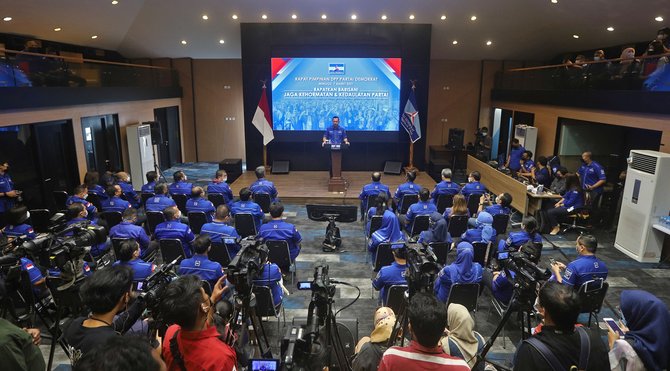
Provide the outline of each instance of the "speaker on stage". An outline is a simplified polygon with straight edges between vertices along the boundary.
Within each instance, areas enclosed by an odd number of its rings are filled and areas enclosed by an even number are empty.
[[[242,175],[242,159],[225,159],[219,163],[219,170],[225,170],[227,174],[227,184],[231,184],[238,178]]]
[[[160,145],[162,142],[162,133],[160,123],[156,121],[152,121],[148,122],[144,122],[141,124],[149,124],[151,129],[151,137],[152,145]]]
[[[402,166],[402,162],[386,161],[384,167],[384,171],[383,169],[384,174],[388,174],[399,175],[401,174]]]
[[[464,129],[452,128],[449,131],[448,141],[447,148],[451,149],[455,149],[459,150],[463,148],[464,144]]]
[[[274,161],[272,162],[271,173],[274,174],[288,174],[289,172],[289,161]]]

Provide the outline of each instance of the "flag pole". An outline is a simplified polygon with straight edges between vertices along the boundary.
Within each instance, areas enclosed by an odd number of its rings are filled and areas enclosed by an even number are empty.
[[[413,143],[410,137],[409,156],[409,162],[408,166],[404,168],[405,173],[412,171],[417,171],[418,169],[414,166],[413,162],[414,150],[414,141]],[[413,92],[415,89],[415,84],[416,80],[410,80],[412,84],[411,88]]]
[[[270,167],[268,166],[267,159],[267,146],[264,142],[263,149],[263,165],[266,171],[270,171]],[[267,80],[259,80],[263,83],[262,88],[264,91],[266,88],[266,84]]]

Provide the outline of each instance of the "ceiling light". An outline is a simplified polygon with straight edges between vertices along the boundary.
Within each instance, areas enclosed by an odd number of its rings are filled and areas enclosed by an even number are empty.
[[[323,20],[327,19],[327,15],[326,14],[322,14],[321,17],[321,19],[325,19]]]
[[[59,27],[53,29],[55,30],[53,31],[58,32],[62,30],[60,27]]]
[[[476,21],[477,20],[477,16],[474,15],[470,17],[471,21]]]
[[[96,39],[99,37],[97,35],[93,35],[92,37],[91,35],[91,39]]]
[[[446,20],[447,16],[446,18],[446,15],[443,15],[439,18],[442,20]]]
[[[232,19],[237,20],[238,18],[239,17],[235,14],[233,14],[232,17]]]
[[[357,19],[357,15],[356,14],[352,14],[351,17],[352,20],[356,20]]]
[[[655,16],[655,21],[659,22],[663,22],[664,20],[665,19],[661,16],[657,16],[656,18]]]
[[[558,3],[558,0],[551,0],[551,3],[556,4]]]
[[[454,45],[457,45],[459,43],[457,42],[459,41],[456,40],[452,41],[453,46]]]
[[[219,44],[223,44],[226,42],[222,39],[220,39],[219,42]]]
[[[612,26],[606,28],[606,30],[610,32],[614,31],[614,27],[610,27]]]
[[[292,14],[291,17],[293,19],[297,19],[297,15],[296,14]]]
[[[414,14],[410,14],[409,17],[410,20],[414,20],[415,19],[415,15]]]
[[[181,43],[182,45],[186,45],[187,43],[187,41],[186,40],[182,40]]]
[[[202,19],[204,20],[208,20],[208,18],[209,20],[208,15],[204,14],[203,16],[202,14]]]
[[[265,14],[262,14],[261,18],[265,20],[269,17]]]
[[[387,16],[386,15],[382,15],[381,18],[383,20],[387,20]]]
[[[578,39],[580,36],[576,34],[573,34],[572,37],[576,39]]]
[[[117,5],[119,2],[116,0],[114,0],[110,3],[112,3],[112,5]]]
[[[3,20],[3,21],[8,22],[12,20],[12,17],[6,16],[8,17],[4,17]]]
[[[487,40],[489,41],[486,41],[486,45],[488,46],[492,45],[492,41],[491,40]]]

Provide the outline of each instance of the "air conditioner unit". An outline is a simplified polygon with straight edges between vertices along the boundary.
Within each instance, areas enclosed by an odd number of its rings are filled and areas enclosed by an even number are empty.
[[[145,180],[145,174],[149,171],[155,170],[154,165],[154,150],[151,138],[151,129],[150,125],[133,125],[127,126],[126,130],[128,145],[128,155],[130,166],[130,172],[133,188],[137,190],[141,189],[142,185]]]
[[[656,262],[660,260],[665,234],[653,228],[654,223],[659,223],[660,217],[668,215],[670,208],[670,154],[644,150],[634,150],[630,152],[628,169],[622,199],[620,215],[615,242],[615,247],[623,253],[640,262]]]
[[[518,139],[520,144],[527,150],[532,152],[534,156],[536,152],[537,136],[538,130],[536,127],[524,125],[517,125],[515,128],[514,138]]]

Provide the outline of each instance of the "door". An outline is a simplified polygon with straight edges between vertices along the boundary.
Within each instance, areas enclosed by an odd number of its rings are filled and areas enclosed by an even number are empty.
[[[171,167],[178,163],[182,163],[181,152],[180,130],[179,119],[179,109],[177,105],[171,107],[159,108],[154,110],[155,120],[155,124],[152,124],[152,136],[157,133],[161,139],[159,141],[152,137],[152,140],[157,143],[159,158],[159,164],[162,169],[166,169]]]
[[[97,171],[101,173],[108,171],[115,171],[122,170],[122,162],[120,148],[120,140],[118,120],[118,115],[104,115],[102,116],[86,117],[81,119],[82,133],[86,155],[87,167],[88,171]]]

